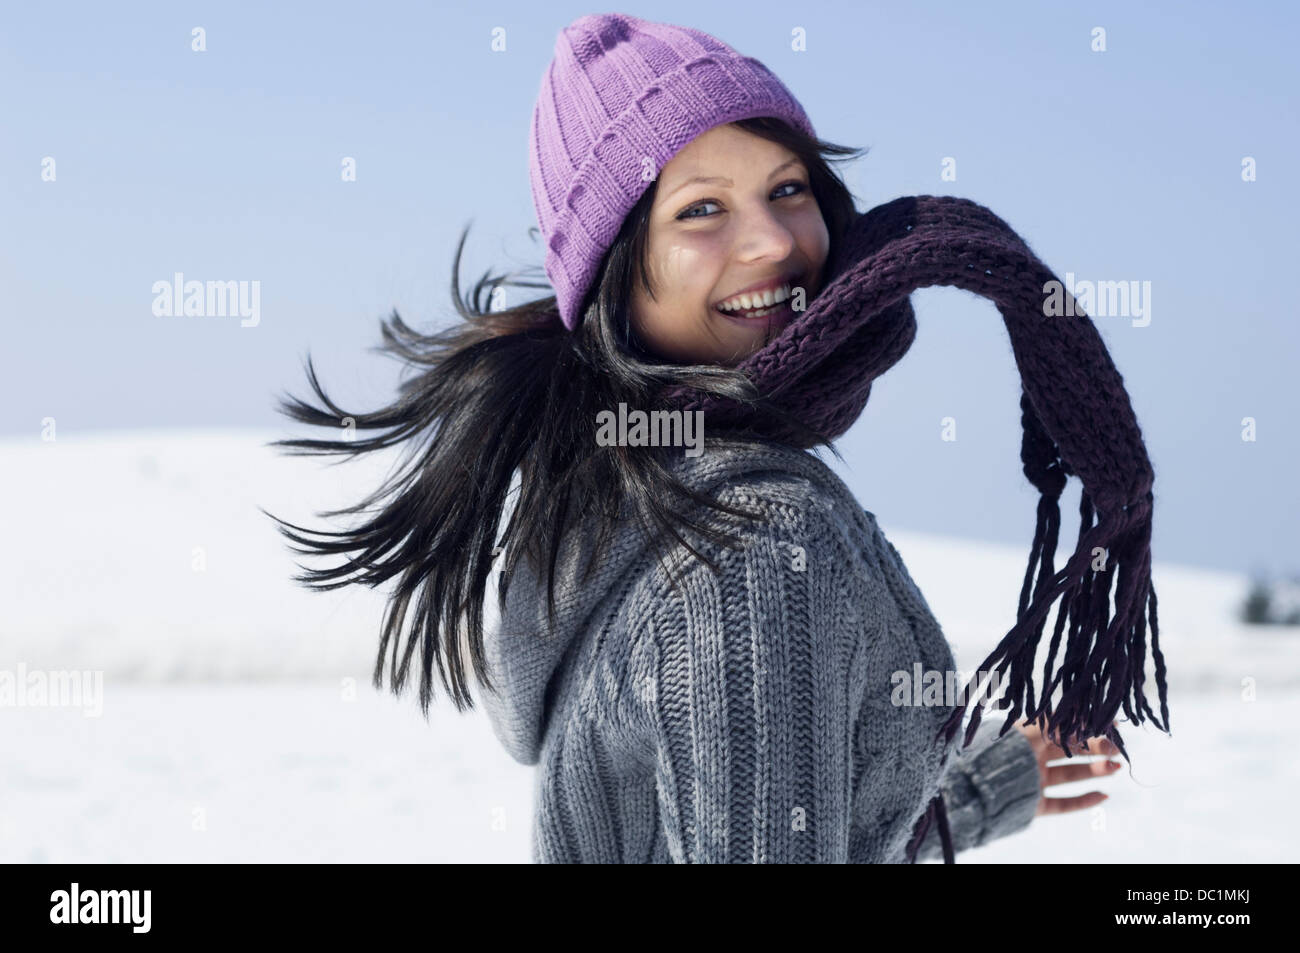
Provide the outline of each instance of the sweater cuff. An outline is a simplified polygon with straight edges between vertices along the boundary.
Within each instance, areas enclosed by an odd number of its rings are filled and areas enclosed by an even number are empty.
[[[980,846],[1023,829],[1034,817],[1040,794],[1037,759],[1027,738],[1013,727],[1002,737],[997,737],[1002,718],[983,719],[969,747],[953,749],[940,783],[955,853]],[[917,861],[939,860],[942,856],[941,839],[937,824],[932,823],[919,849]]]
[[[982,825],[974,846],[980,846],[1024,829],[1033,819],[1041,796],[1040,777],[1037,759],[1031,743],[1013,724],[1001,738],[997,736],[1004,717],[994,716],[983,721],[971,746],[973,757],[959,760],[960,768],[978,794],[982,809]]]

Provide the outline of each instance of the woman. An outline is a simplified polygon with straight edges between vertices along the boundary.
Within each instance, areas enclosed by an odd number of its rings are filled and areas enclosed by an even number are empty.
[[[389,349],[423,370],[394,405],[374,414],[345,414],[308,375],[325,411],[293,400],[283,406],[298,421],[392,431],[368,441],[278,441],[301,451],[358,454],[429,432],[417,464],[346,514],[391,497],[379,514],[352,532],[315,535],[289,524],[285,535],[316,553],[354,553],[343,566],[298,577],[322,589],[401,576],[382,630],[375,684],[392,640],[391,685],[399,693],[419,644],[421,707],[428,713],[434,664],[458,708],[471,707],[464,659],[471,659],[495,733],[515,759],[539,766],[532,857],[541,862],[896,862],[952,855],[1024,828],[1035,814],[1092,806],[1102,795],[1044,799],[1045,786],[1114,770],[1102,764],[1045,767],[1065,754],[1122,752],[1112,715],[1140,680],[1141,607],[1155,594],[1141,574],[1122,576],[1114,631],[1087,649],[1116,564],[1143,566],[1150,500],[1145,453],[1118,472],[1138,501],[1111,508],[1106,479],[1057,454],[1072,426],[1045,403],[1042,421],[1029,402],[1034,376],[1025,377],[1026,474],[1045,492],[1032,559],[1043,563],[1032,602],[1027,578],[1017,624],[988,659],[1011,671],[1008,723],[980,725],[977,707],[959,752],[935,744],[958,728],[967,701],[898,691],[898,673],[954,671],[951,649],[893,547],[835,474],[807,449],[831,445],[863,408],[871,379],[899,358],[912,338],[908,291],[927,282],[965,285],[1002,301],[999,267],[980,268],[953,251],[953,236],[1009,254],[1017,277],[1036,263],[1001,220],[963,200],[901,200],[860,217],[829,161],[855,152],[817,139],[803,109],[767,69],[705,33],[619,15],[583,16],[561,32],[532,116],[531,178],[553,297],[488,311],[482,299],[526,282],[483,279],[464,305],[453,268],[453,296],[465,324],[426,338],[395,318],[383,331]],[[1053,577],[1056,485],[1075,472],[1104,505],[1074,561]],[[1069,618],[1066,663],[1037,705],[1028,671],[1048,604],[1064,596],[1051,655]],[[1106,376],[1105,348],[1077,328],[1023,331],[1006,315],[1025,367],[1048,363],[1038,342],[1060,336]],[[875,264],[896,251],[934,267],[915,276]],[[1111,562],[1087,569],[1085,543],[1114,544]],[[403,617],[417,593],[415,626],[398,661]],[[689,440],[692,419],[703,417],[703,444]],[[1047,703],[1057,683],[1065,690],[1055,712]],[[484,605],[500,608],[484,632]]]

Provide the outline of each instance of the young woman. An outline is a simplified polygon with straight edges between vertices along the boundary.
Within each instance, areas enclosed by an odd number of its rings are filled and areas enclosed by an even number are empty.
[[[296,577],[320,589],[399,578],[384,622],[374,679],[379,687],[391,643],[391,686],[400,693],[418,646],[421,708],[428,714],[434,667],[458,708],[472,707],[465,662],[471,663],[496,735],[516,760],[538,766],[532,857],[541,862],[893,862],[940,857],[1023,829],[1036,814],[1089,808],[1105,795],[1045,799],[1044,787],[1115,770],[1106,761],[1047,768],[1054,757],[1123,751],[1113,717],[1133,689],[1142,721],[1143,606],[1156,604],[1149,583],[1150,472],[1121,383],[1088,321],[1035,328],[1024,281],[1048,274],[1002,221],[965,200],[905,199],[860,215],[831,163],[858,152],[819,140],[800,104],[763,65],[702,32],[619,15],[584,16],[561,31],[532,120],[531,178],[553,296],[500,308],[504,288],[547,286],[487,277],[461,302],[458,247],[451,293],[464,322],[441,334],[419,335],[395,315],[382,331],[388,348],[421,371],[388,409],[348,414],[325,396],[308,361],[309,382],[325,409],[286,400],[285,413],[312,424],[388,431],[370,440],[277,442],[301,452],[356,454],[419,439],[423,450],[369,499],[331,516],[383,508],[355,530],[321,534],[284,523],[302,553],[349,554],[345,565]],[[976,707],[962,746],[948,747],[968,704],[931,689],[956,667],[938,624],[880,527],[812,448],[829,448],[864,407],[871,379],[902,356],[914,332],[908,292],[930,283],[957,284],[993,298],[1004,312],[1024,375],[1025,474],[1045,493],[1017,622],[987,661],[1010,680],[1009,717],[981,725]],[[1066,359],[1112,399],[1114,424],[1075,420],[1052,399]],[[1074,559],[1054,574],[1059,487],[1074,473],[1084,481],[1084,527]],[[1071,623],[1064,665],[1036,703],[1030,673],[1048,605],[1063,599],[1051,653]],[[1137,448],[1121,462],[1087,447],[1078,433],[1114,430]],[[1116,618],[1107,626],[1109,585],[1121,571]],[[415,622],[402,648],[402,624],[414,598]],[[927,685],[904,685],[920,665]],[[1110,556],[1088,564],[1097,542]],[[1154,655],[1164,705],[1163,660]]]

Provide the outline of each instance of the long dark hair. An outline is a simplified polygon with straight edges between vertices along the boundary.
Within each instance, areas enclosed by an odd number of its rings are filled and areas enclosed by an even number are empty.
[[[428,718],[434,664],[458,710],[472,708],[463,656],[467,650],[480,683],[491,688],[484,661],[482,616],[486,583],[500,542],[506,554],[498,591],[501,608],[518,559],[526,553],[535,571],[546,570],[548,612],[554,616],[554,569],[562,538],[577,518],[595,517],[596,544],[587,568],[597,564],[618,521],[633,513],[654,544],[673,538],[713,566],[679,531],[686,528],[716,542],[735,543],[733,536],[692,518],[683,498],[733,517],[752,516],[686,487],[665,466],[658,448],[595,445],[597,413],[626,403],[629,408],[650,408],[661,391],[682,384],[747,403],[788,424],[806,447],[825,446],[839,456],[829,439],[769,404],[741,371],[726,366],[676,364],[658,359],[637,339],[626,307],[637,280],[654,296],[644,255],[657,178],[626,217],[580,309],[581,322],[573,333],[563,327],[553,295],[495,311],[504,287],[549,289],[547,282],[522,280],[524,272],[482,277],[462,302],[458,273],[468,227],[460,238],[452,268],[451,297],[462,322],[429,336],[411,329],[395,311],[380,325],[383,347],[418,373],[400,383],[396,401],[369,414],[344,411],[325,395],[308,355],[306,376],[323,410],[286,394],[276,409],[299,422],[337,429],[347,421],[358,430],[388,431],[368,439],[272,441],[291,454],[358,455],[409,441],[424,447],[370,496],[353,506],[318,514],[323,519],[358,514],[383,501],[382,509],[355,528],[341,532],[307,530],[268,514],[302,555],[346,555],[343,565],[296,575],[292,579],[320,592],[359,582],[372,588],[401,575],[386,610],[372,682],[381,689],[385,657],[392,641],[391,689],[400,695],[417,642],[421,651],[420,708]],[[830,164],[866,153],[805,135],[781,120],[766,117],[737,121],[736,126],[786,147],[803,161],[830,237],[829,262],[856,212],[853,196]],[[517,473],[518,497],[501,538],[499,525]],[[415,621],[399,659],[402,625],[413,597]],[[731,427],[725,435],[743,437],[749,431]],[[459,634],[466,619],[466,649]]]

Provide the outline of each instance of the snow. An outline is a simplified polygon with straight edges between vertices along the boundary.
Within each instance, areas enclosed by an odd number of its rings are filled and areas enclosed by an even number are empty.
[[[440,695],[426,723],[410,691],[400,699],[370,684],[386,590],[354,587],[318,594],[290,581],[298,560],[257,505],[301,526],[338,528],[314,514],[359,500],[383,478],[396,456],[341,464],[285,456],[263,444],[284,433],[186,430],[76,434],[4,443],[5,491],[18,505],[10,515],[10,546],[0,557],[0,676],[18,671],[102,675],[101,706],[4,703],[0,714],[0,860],[21,862],[528,861],[533,769],[516,764],[501,750],[482,711],[459,713]],[[1172,738],[1149,725],[1121,727],[1135,766],[1107,779],[1055,788],[1052,795],[1104,790],[1112,797],[1099,808],[1036,819],[1026,832],[958,856],[959,863],[1283,862],[1297,845],[1297,825],[1284,802],[1300,777],[1287,729],[1300,712],[1300,634],[1295,626],[1251,627],[1235,622],[1235,607],[1248,588],[1245,575],[1165,564],[1155,552],[1161,643],[1169,668]],[[974,669],[1009,626],[1027,560],[1029,538],[1022,549],[895,530],[873,509],[947,633],[960,668]],[[1063,541],[1078,530],[1065,515]]]

